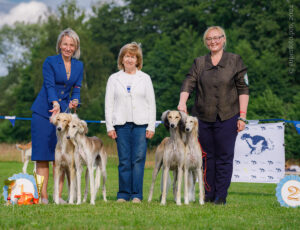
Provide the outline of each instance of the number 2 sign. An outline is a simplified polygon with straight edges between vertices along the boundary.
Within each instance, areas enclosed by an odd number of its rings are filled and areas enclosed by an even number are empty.
[[[276,188],[276,193],[277,199],[281,206],[290,207],[296,207],[300,206],[300,176],[291,175],[283,178],[278,184]]]

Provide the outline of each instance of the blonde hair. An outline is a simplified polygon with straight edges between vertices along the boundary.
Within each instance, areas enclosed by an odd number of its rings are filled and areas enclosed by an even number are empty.
[[[120,50],[118,58],[118,69],[121,70],[125,70],[124,67],[123,63],[123,59],[126,53],[129,53],[136,56],[137,58],[137,62],[136,66],[138,70],[141,70],[143,65],[143,59],[142,50],[139,44],[135,42],[131,42],[123,46]]]
[[[204,45],[205,45],[207,49],[208,47],[206,42],[207,34],[212,30],[216,30],[220,32],[222,36],[223,35],[225,39],[225,41],[223,45],[223,49],[225,49],[226,45],[226,41],[227,41],[225,32],[223,28],[219,26],[210,26],[212,27],[208,27],[204,33],[203,38]]]
[[[56,51],[58,54],[61,53],[60,47],[62,40],[64,36],[67,36],[73,39],[75,43],[75,47],[76,49],[73,55],[74,58],[79,59],[80,57],[80,41],[79,37],[75,31],[70,28],[68,28],[64,30],[59,34],[57,41],[56,47]]]

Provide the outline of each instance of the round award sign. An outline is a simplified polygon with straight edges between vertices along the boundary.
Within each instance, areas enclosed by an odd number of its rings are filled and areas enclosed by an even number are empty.
[[[36,182],[33,176],[31,175],[25,174],[19,173],[21,174],[15,174],[11,177],[6,180],[5,183],[6,184],[3,188],[3,195],[4,199],[7,203],[8,204],[31,204],[35,201],[38,200],[38,192]]]
[[[300,206],[300,177],[295,175],[290,175],[285,177],[278,183],[278,184],[276,188],[276,193],[277,199],[281,206],[288,207],[295,207],[293,208]]]

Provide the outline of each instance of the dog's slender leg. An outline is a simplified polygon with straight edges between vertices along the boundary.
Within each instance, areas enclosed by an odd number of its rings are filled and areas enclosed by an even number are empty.
[[[70,170],[68,169],[63,169],[65,173],[66,177],[67,175],[67,180],[68,184],[67,182],[68,190],[68,200],[70,200],[70,179],[71,181],[70,174]],[[61,173],[63,174],[63,170]]]
[[[21,150],[22,163],[23,162],[25,161],[25,153],[26,155],[25,150]]]
[[[166,203],[166,197],[167,183],[167,179],[169,172],[169,168],[165,166],[164,166],[163,181],[163,189],[161,203],[163,205],[167,204]]]
[[[173,172],[173,193],[174,201],[176,202],[177,187],[178,174],[178,170],[176,168]]]
[[[95,185],[95,197],[96,199],[97,195],[99,189],[101,185],[101,169],[100,165],[98,165],[96,166],[96,170]]]
[[[186,166],[185,168],[184,166],[184,202],[187,206],[189,204],[189,200],[188,187],[188,177],[189,171]]]
[[[24,158],[24,164],[22,170],[25,175],[27,172],[27,168],[29,161],[29,159],[26,155]]]
[[[178,166],[178,184],[177,188],[176,203],[177,205],[181,205],[181,186],[183,170],[183,165],[179,165],[181,166]]]
[[[34,161],[34,167],[33,172],[36,173],[36,161]]]
[[[106,195],[106,181],[107,177],[106,172],[106,167],[105,165],[103,169],[102,167],[102,178],[103,182],[102,185],[103,183],[102,187],[103,199],[106,203],[107,200]]]
[[[80,160],[79,159],[75,159],[76,165],[76,171],[77,187],[77,203],[78,205],[81,204],[81,181],[82,167],[81,163],[76,160]]]
[[[91,162],[88,162],[87,167],[89,168],[88,172],[89,171],[90,189],[91,194],[90,203],[94,205],[95,203],[95,188],[94,173],[93,166]]]
[[[203,176],[202,167],[198,167],[197,169],[198,173],[198,177],[199,189],[199,201],[200,205],[203,205],[204,203],[204,198],[205,194],[203,180]]]
[[[195,170],[191,170],[193,171],[189,171],[188,180],[188,186],[189,196],[189,200],[190,202],[194,202],[195,200],[195,186],[197,177],[196,172]]]
[[[88,168],[86,168],[85,177],[85,191],[83,200],[84,204],[87,200],[89,185],[89,177]]]
[[[58,162],[56,162],[55,167],[54,185],[54,202],[57,204],[59,204],[59,179],[61,175],[62,170],[61,170]]]
[[[76,178],[76,174],[75,167],[71,167],[70,170],[70,193],[69,204],[73,204],[74,202],[75,191],[75,187],[76,183],[75,184]]]

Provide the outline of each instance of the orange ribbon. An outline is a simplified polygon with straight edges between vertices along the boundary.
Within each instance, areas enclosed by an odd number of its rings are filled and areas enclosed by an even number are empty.
[[[20,195],[16,195],[13,197],[18,198],[19,198],[18,203],[18,205],[29,205],[33,204],[32,198],[33,200],[34,198],[34,197],[32,193],[22,192]]]

